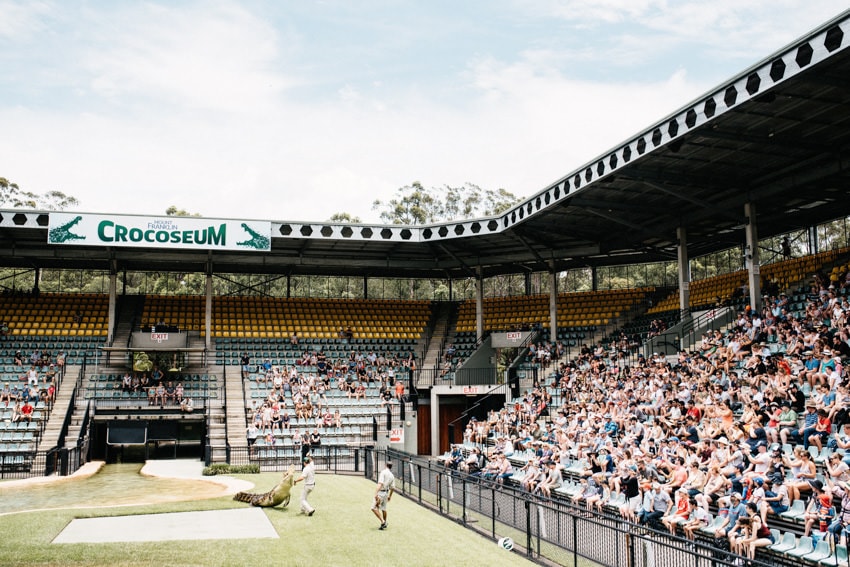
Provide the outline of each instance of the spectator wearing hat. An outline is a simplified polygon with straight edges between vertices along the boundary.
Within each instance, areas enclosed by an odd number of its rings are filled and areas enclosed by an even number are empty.
[[[763,501],[767,506],[763,509],[765,514],[767,510],[768,505],[773,513],[777,515],[781,514],[789,509],[790,501],[788,490],[784,483],[784,476],[780,473],[774,473],[765,480],[766,489]]]
[[[742,501],[741,495],[734,491],[729,497],[729,502],[728,511],[723,521],[715,529],[715,538],[727,537],[731,543],[737,536],[741,527],[738,521],[740,517],[746,515],[746,511]]]
[[[832,493],[829,487],[824,486],[823,482],[818,479],[809,480],[812,494],[804,514],[804,536],[809,536],[816,521],[819,523],[819,527],[826,527],[832,522]]]
[[[812,433],[818,419],[815,400],[808,400],[805,405],[806,412],[803,416],[804,422],[802,429],[785,430],[780,432],[780,438],[783,444],[790,443],[802,443],[806,429],[812,429],[809,435]]]
[[[750,464],[743,474],[744,477],[751,480],[757,478],[761,478],[765,476],[770,468],[773,460],[771,454],[767,451],[768,447],[766,441],[760,441],[756,446],[756,455],[745,455]]]

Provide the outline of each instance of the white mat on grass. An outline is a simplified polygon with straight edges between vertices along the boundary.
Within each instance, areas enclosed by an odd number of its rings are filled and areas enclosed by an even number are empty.
[[[191,540],[279,538],[278,534],[265,514],[260,508],[251,508],[242,509],[171,513],[95,518],[75,519],[54,539],[53,543],[92,543]]]

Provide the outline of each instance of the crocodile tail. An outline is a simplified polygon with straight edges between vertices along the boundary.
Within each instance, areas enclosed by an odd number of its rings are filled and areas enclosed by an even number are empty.
[[[233,500],[248,503],[252,503],[252,500],[255,495],[250,493],[244,492],[239,492],[233,496]]]

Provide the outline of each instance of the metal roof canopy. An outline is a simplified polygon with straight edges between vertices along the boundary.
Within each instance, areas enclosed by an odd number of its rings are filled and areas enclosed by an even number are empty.
[[[756,202],[758,234],[763,238],[849,215],[848,187],[850,124],[850,9],[839,16],[578,169],[498,217],[416,226],[349,224],[273,221],[270,253],[65,246],[47,244],[48,211],[0,210],[0,265],[14,267],[72,268],[193,272],[238,273],[337,275],[380,277],[459,278],[515,273],[676,260],[676,227],[685,226],[690,258],[744,243],[744,203]]]

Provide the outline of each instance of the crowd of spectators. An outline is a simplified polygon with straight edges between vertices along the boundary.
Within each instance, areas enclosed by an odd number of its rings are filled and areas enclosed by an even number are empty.
[[[762,310],[743,309],[729,329],[709,331],[693,349],[670,356],[623,358],[613,349],[583,347],[572,361],[555,354],[555,369],[546,379],[499,411],[492,411],[483,419],[472,419],[465,428],[464,441],[476,449],[445,460],[447,466],[501,482],[515,472],[504,463],[519,455],[525,462],[520,489],[547,497],[560,482],[567,467],[582,480],[572,499],[589,510],[614,501],[623,519],[664,528],[692,539],[696,529],[708,525],[709,510],[724,518],[714,533],[735,551],[752,558],[756,549],[772,543],[769,525],[797,499],[807,503],[802,529],[805,535],[827,531],[843,538],[850,509],[832,505],[850,500],[850,405],[850,384],[844,362],[850,354],[850,304],[847,292],[850,274],[837,280],[816,276],[802,310],[793,310],[785,294],[766,296]],[[832,450],[819,472],[816,462]]]
[[[16,351],[13,358],[14,366],[18,369],[15,381],[5,380],[0,391],[0,404],[4,404],[6,408],[11,407],[24,410],[23,414],[15,410],[15,416],[23,415],[22,419],[31,420],[32,412],[25,409],[28,405],[33,406],[41,402],[48,406],[52,405],[55,398],[58,377],[64,366],[64,353],[60,353],[55,357],[46,350],[36,349],[28,356],[20,350]]]
[[[248,439],[251,446],[261,439],[269,446],[284,444],[283,435],[289,436],[294,444],[301,447],[309,445],[304,438],[306,431],[301,431],[300,427],[313,427],[316,435],[322,430],[344,427],[345,417],[328,399],[333,389],[349,400],[366,400],[368,396],[382,407],[403,401],[406,392],[405,380],[415,368],[415,359],[412,353],[407,355],[352,349],[347,357],[330,360],[320,348],[315,350],[304,350],[294,364],[282,366],[272,365],[270,359],[264,359],[258,366],[251,365],[249,355],[243,355],[243,376],[250,377],[260,385],[263,395],[262,399],[252,398],[248,410]]]

